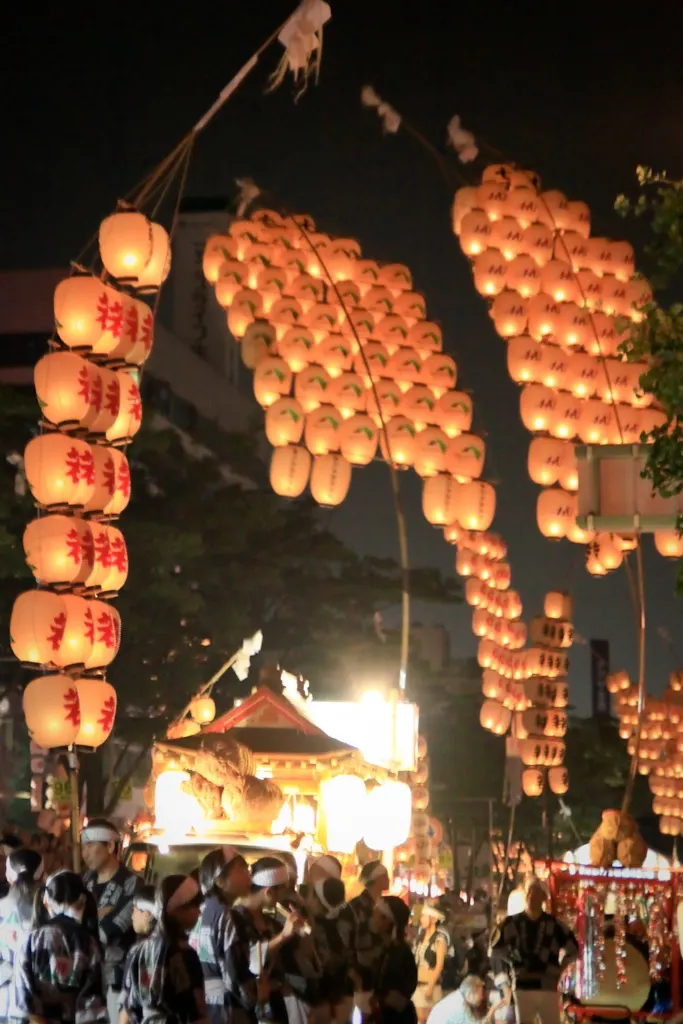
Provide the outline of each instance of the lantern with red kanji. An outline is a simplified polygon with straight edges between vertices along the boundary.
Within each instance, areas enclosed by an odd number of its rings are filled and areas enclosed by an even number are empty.
[[[59,509],[84,505],[83,497],[92,473],[92,454],[87,443],[60,433],[47,433],[34,438],[27,444],[24,454],[24,466],[28,485],[37,504],[45,508]]]
[[[93,629],[93,645],[92,652],[85,662],[85,670],[90,671],[95,671],[108,667],[118,652],[121,635],[121,620],[119,614],[112,605],[99,600],[89,600],[89,604],[92,617]]]
[[[93,602],[82,597],[70,594],[64,594],[63,598],[66,614],[66,621],[60,646],[54,654],[52,659],[59,669],[70,670],[84,667],[86,663],[93,655],[94,643],[94,623],[92,607]]]
[[[89,523],[84,520],[58,514],[40,517],[31,521],[24,532],[23,543],[27,563],[37,582],[42,585],[68,589],[84,580],[83,569],[84,551],[88,550],[91,543],[92,532]]]
[[[23,709],[30,738],[33,743],[48,750],[68,746],[74,743],[79,731],[80,723],[80,711],[77,687],[73,680],[63,674],[41,676],[28,683],[23,694]]]
[[[124,536],[121,531],[110,525],[106,527],[108,544],[107,560],[108,564],[108,570],[101,586],[102,596],[113,597],[117,595],[126,582],[128,574],[128,560],[127,549]]]
[[[151,353],[154,340],[154,326],[152,312],[145,303],[132,298],[127,298],[124,302],[124,346],[121,355],[128,366],[141,367],[147,360]]]
[[[119,404],[119,410],[115,420],[106,431],[106,438],[112,445],[128,443],[140,429],[142,420],[142,403],[139,386],[130,374],[125,371],[119,371],[117,375],[120,399]]]
[[[117,705],[116,692],[110,684],[100,679],[79,678],[73,682],[77,691],[80,713],[80,725],[76,738],[72,741],[77,747],[92,750],[96,749],[107,740],[113,728]]]
[[[33,590],[22,593],[15,599],[10,620],[10,645],[15,656],[23,665],[36,666],[53,664],[61,646],[66,625],[66,608],[63,597],[47,591]]]

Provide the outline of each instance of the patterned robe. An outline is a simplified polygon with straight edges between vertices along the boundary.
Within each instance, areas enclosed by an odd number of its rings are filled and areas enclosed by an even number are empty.
[[[250,967],[251,971],[257,978],[266,967],[271,987],[269,1017],[274,1021],[287,1024],[288,1018],[282,994],[284,983],[284,972],[280,956],[268,955],[266,948],[270,940],[278,935],[282,929],[282,925],[274,915],[263,915],[263,927],[257,926],[256,918],[248,908],[238,903],[233,908],[243,925],[245,936],[249,945]]]
[[[186,941],[167,943],[160,934],[155,933],[136,944],[127,956],[119,1007],[126,1011],[133,1021],[143,1024],[191,1024],[206,1017],[206,1009],[203,996],[204,978],[198,956]]]
[[[375,986],[379,967],[387,947],[388,939],[386,935],[373,932],[370,927],[375,905],[368,891],[364,890],[341,909],[338,920],[340,934],[349,952],[350,964],[361,977],[364,990],[371,991]]]
[[[519,984],[524,985],[526,975],[536,979],[545,975],[551,980],[560,975],[559,955],[564,949],[565,955],[574,956],[578,949],[576,941],[570,930],[559,920],[547,913],[543,913],[534,922],[523,912],[507,917],[502,924],[500,937],[494,949],[494,961],[496,952],[506,957],[514,966]]]
[[[15,888],[0,901],[0,1021],[8,1017],[15,958],[17,952],[23,945],[31,929],[33,909],[31,899],[23,898]]]
[[[86,872],[83,877],[87,889],[92,893],[98,908],[100,939],[104,948],[105,960],[104,974],[106,987],[121,990],[124,961],[128,951],[136,940],[132,925],[132,916],[135,891],[139,881],[136,875],[121,864],[111,879],[105,883],[98,883],[96,872]]]
[[[57,915],[47,924],[30,933],[17,953],[14,966],[14,978],[10,1002],[10,1015],[13,1020],[27,1021],[30,1016],[42,1017],[51,1024],[107,1024],[108,1016],[103,984],[102,955],[97,942],[81,923],[65,915]]]
[[[250,951],[249,940],[243,919],[213,894],[205,901],[200,919],[190,938],[190,943],[197,952],[202,966],[209,1019],[214,1024],[227,1024],[231,1021],[242,1024],[255,1018],[256,994],[256,979],[250,968]]]

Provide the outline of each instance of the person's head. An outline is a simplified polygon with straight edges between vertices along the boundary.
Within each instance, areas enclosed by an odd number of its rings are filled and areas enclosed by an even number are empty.
[[[524,887],[525,907],[526,912],[531,918],[539,917],[543,911],[544,904],[546,899],[546,891],[544,886],[540,879],[535,876],[531,876],[525,883]]]
[[[389,889],[390,885],[390,880],[387,868],[381,861],[374,861],[364,864],[360,873],[360,880],[367,892],[377,901],[383,893]]]
[[[24,897],[32,899],[44,874],[44,866],[42,856],[38,851],[29,849],[19,849],[12,852],[7,859],[6,866],[6,878],[11,887]]]
[[[251,867],[251,894],[263,908],[273,909],[290,890],[290,873],[285,863],[277,858],[266,856],[256,861]]]
[[[117,864],[121,837],[117,827],[105,818],[93,818],[83,830],[81,836],[83,859],[88,869],[100,873]]]
[[[156,893],[153,885],[141,884],[136,889],[133,906],[132,923],[136,936],[148,936],[156,925]]]
[[[340,879],[330,877],[318,879],[314,884],[308,885],[306,890],[305,905],[312,917],[321,918],[335,918],[338,914],[339,910],[345,901],[345,885]]]
[[[154,915],[158,923],[160,933],[167,939],[179,938],[192,930],[199,917],[199,908],[201,900],[201,893],[199,884],[194,877],[180,874],[172,874],[163,879],[156,888],[155,895]]]
[[[36,898],[36,912],[34,918],[34,927],[39,926],[58,916],[65,916],[73,918],[78,921],[82,921],[87,901],[87,891],[81,876],[70,870],[65,869],[54,872],[46,881]]]
[[[248,894],[251,888],[251,873],[245,859],[234,847],[225,846],[209,852],[201,862],[199,869],[199,880],[202,893],[206,899],[211,895],[215,895],[233,900]]]
[[[439,923],[445,922],[445,914],[431,904],[425,904],[422,908],[419,921],[420,927],[425,931],[434,931]]]
[[[311,859],[307,866],[305,882],[309,886],[314,887],[317,882],[330,878],[334,879],[341,880],[342,876],[342,866],[340,861],[336,858],[328,854]]]
[[[473,1008],[477,1008],[481,1006],[485,999],[486,988],[485,981],[476,975],[470,974],[464,978],[460,986],[461,993],[466,1004]]]
[[[389,935],[394,942],[404,942],[406,931],[410,918],[410,910],[406,903],[397,896],[388,895],[379,899],[375,906],[370,924],[371,930],[377,934]]]

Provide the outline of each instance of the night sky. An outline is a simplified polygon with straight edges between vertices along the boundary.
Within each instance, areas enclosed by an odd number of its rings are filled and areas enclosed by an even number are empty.
[[[494,526],[508,541],[514,586],[521,591],[527,615],[539,612],[546,589],[572,588],[579,636],[610,639],[613,667],[635,671],[636,643],[624,570],[600,581],[589,577],[582,566],[582,548],[543,540],[534,525],[537,488],[526,476],[528,436],[519,419],[517,390],[507,376],[504,349],[471,282],[470,271],[449,226],[450,191],[435,162],[405,132],[383,138],[377,116],[360,107],[359,90],[367,83],[442,149],[446,124],[454,113],[485,143],[541,174],[545,185],[590,202],[595,232],[622,237],[632,229],[611,213],[615,194],[634,189],[637,163],[683,174],[683,81],[679,54],[683,15],[669,4],[628,13],[608,4],[398,4],[377,0],[332,0],[333,18],[325,31],[321,80],[295,106],[290,79],[275,95],[263,95],[265,80],[281,54],[275,46],[196,145],[187,191],[190,196],[231,194],[235,177],[249,176],[289,207],[312,213],[321,230],[360,239],[366,256],[409,264],[460,370],[459,384],[474,391],[476,428],[486,432],[488,473],[498,484],[499,509]],[[73,258],[121,194],[126,194],[196,121],[228,80],[294,6],[294,0],[211,6],[211,17],[198,16],[210,5],[140,5],[131,10],[56,4],[38,19],[29,5],[17,6],[4,29],[2,206],[0,265],[4,268],[55,266]],[[359,550],[390,555],[397,553],[387,469],[376,466],[355,473],[351,496],[331,517],[332,526]],[[676,659],[657,632],[664,627],[676,641],[682,606],[673,599],[673,567],[655,554],[650,539],[645,542],[648,623],[648,686],[657,692]],[[419,480],[411,473],[404,475],[411,561],[452,571],[453,551],[421,516]],[[458,657],[475,653],[468,607],[416,610],[416,617],[448,625]],[[578,646],[572,658],[573,699],[581,713],[589,712],[588,648]]]

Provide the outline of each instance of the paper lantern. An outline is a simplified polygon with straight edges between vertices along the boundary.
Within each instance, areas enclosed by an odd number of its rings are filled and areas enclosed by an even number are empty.
[[[614,407],[607,405],[598,399],[591,399],[582,403],[582,412],[578,430],[579,437],[585,444],[604,444],[609,443],[615,432],[616,422],[614,411]]]
[[[581,305],[591,311],[602,306],[602,279],[590,269],[582,269],[577,272],[577,279],[581,293]]]
[[[561,469],[566,465],[570,455],[567,444],[559,440],[543,437],[534,439],[531,443],[528,456],[528,472],[532,481],[545,487],[549,487],[558,481]]]
[[[422,502],[423,513],[428,522],[436,526],[444,526],[454,521],[457,517],[459,502],[459,495],[462,488],[450,474],[440,473],[425,480],[423,485]]]
[[[110,541],[109,529],[106,523],[93,520],[90,523],[90,534],[89,543],[84,553],[84,560],[85,576],[83,580],[83,585],[85,590],[93,593],[98,592],[103,588],[110,571],[110,553],[109,549]]]
[[[34,369],[34,383],[42,417],[45,421],[63,429],[83,425],[90,415],[93,393],[98,372],[97,368],[86,360],[70,352],[50,352],[39,360]]]
[[[279,447],[291,444],[298,444],[303,434],[304,426],[304,415],[302,407],[294,398],[284,397],[279,399],[267,408],[265,420],[266,435],[269,443],[275,447]]]
[[[266,358],[277,351],[286,361],[291,369],[293,369],[292,360],[285,357],[281,344],[276,346],[276,334],[275,327],[266,320],[257,319],[248,326],[240,345],[240,353],[243,364],[249,369],[254,370]]]
[[[380,449],[385,460],[390,461],[395,468],[406,469],[412,465],[414,456],[416,431],[414,425],[405,417],[399,415],[392,418],[380,433]]]
[[[426,425],[435,423],[435,410],[436,400],[431,389],[424,385],[416,384],[406,390],[399,406],[399,412],[412,422],[418,431],[423,430]]]
[[[279,447],[274,450],[271,458],[269,478],[271,486],[279,496],[292,498],[300,496],[305,489],[308,482],[312,459],[308,451],[299,445],[292,444],[285,447]]]
[[[489,239],[489,243],[492,249],[499,250],[503,257],[508,263],[508,271],[510,264],[520,252],[524,230],[513,217],[503,216],[492,223]]]
[[[572,353],[570,357],[568,381],[569,388],[575,396],[582,398],[591,398],[596,392],[601,371],[599,362],[592,356],[580,353]]]
[[[521,227],[525,229],[542,219],[539,196],[536,190],[528,187],[511,187],[508,193],[506,212],[517,220]]]
[[[90,435],[97,436],[105,435],[107,430],[113,425],[119,414],[121,398],[120,381],[117,373],[99,365],[91,364],[93,369],[90,410],[86,419],[84,425]]]
[[[145,303],[128,296],[121,296],[123,307],[123,323],[118,344],[111,350],[107,347],[107,354],[109,358],[118,362],[123,360],[128,366],[140,367],[146,362],[151,353],[154,340],[154,325],[152,312]],[[103,340],[95,346],[94,352],[99,355]]]
[[[452,225],[454,234],[459,235],[460,233],[462,219],[466,214],[479,207],[478,197],[479,189],[477,186],[464,186],[456,191],[452,207]]]
[[[425,321],[427,313],[425,298],[420,294],[413,291],[403,291],[393,299],[393,312],[402,317],[409,327],[418,322]],[[365,300],[367,303],[367,294]]]
[[[497,333],[504,338],[508,338],[523,334],[526,330],[528,318],[527,300],[520,296],[518,292],[507,289],[497,296],[494,300],[490,311]]]
[[[449,441],[446,435],[440,428],[431,426],[421,431],[416,438],[413,468],[422,478],[432,477],[444,472]]]
[[[140,429],[142,420],[142,403],[139,386],[129,373],[124,371],[120,371],[116,374],[119,384],[119,393],[120,397],[118,413],[115,420],[107,430],[105,435],[110,444],[122,444],[130,441]]]
[[[121,310],[119,293],[104,284],[100,279],[89,274],[74,274],[57,284],[54,295],[54,310],[56,330],[63,343],[69,348],[90,351],[100,342],[104,333],[111,325],[113,314],[110,316],[113,304],[118,302]]]
[[[542,292],[529,299],[527,309],[528,334],[537,341],[542,341],[549,336],[555,336],[559,329],[561,308],[551,297]]]
[[[309,364],[315,343],[312,332],[301,326],[297,325],[287,329],[278,342],[278,352],[289,368],[294,373],[299,373]],[[243,350],[247,339],[250,329],[248,328],[242,343]],[[266,347],[266,353],[271,344],[272,340]]]
[[[463,433],[449,441],[446,459],[446,470],[462,482],[479,478],[483,472],[486,453],[486,446],[482,437],[468,433]]]
[[[421,378],[424,384],[428,386],[437,399],[449,390],[454,389],[457,382],[457,365],[451,357],[442,353],[436,353],[424,359],[421,369]]]
[[[529,298],[540,293],[540,267],[532,257],[526,254],[520,254],[509,264],[506,279],[507,288],[517,291],[523,298]]]
[[[263,408],[267,408],[283,396],[288,395],[292,385],[292,372],[284,359],[276,356],[270,356],[261,361],[255,370],[253,386],[256,399]]]
[[[589,549],[590,553],[603,569],[608,572],[616,569],[623,563],[623,552],[613,539],[611,534],[605,533],[598,533],[591,543]]]
[[[233,296],[227,315],[227,326],[234,338],[240,340],[244,335],[249,325],[263,316],[263,300],[258,292],[249,288],[243,288]],[[274,313],[272,319],[276,319]]]
[[[617,355],[619,346],[625,338],[617,332],[616,320],[602,312],[593,311],[590,318],[590,331],[585,343],[585,348],[592,356],[613,357]]]
[[[209,237],[205,244],[202,260],[202,268],[205,279],[213,285],[217,282],[221,265],[226,261],[236,259],[237,247],[235,240],[227,235],[217,234]]]
[[[570,394],[559,392],[557,398],[557,403],[548,428],[552,436],[561,439],[571,439],[577,435],[582,416],[583,404],[580,399]]]
[[[94,488],[93,458],[90,447],[87,443],[59,433],[47,433],[29,440],[24,452],[24,467],[29,488],[37,504],[46,508],[76,507],[85,504],[84,497],[88,500],[88,489],[91,480]]]
[[[402,398],[402,391],[396,382],[386,379],[381,379],[373,382],[373,386],[367,390],[367,412],[379,427],[383,421],[388,421],[397,415]]]
[[[559,488],[549,488],[540,493],[537,500],[537,521],[539,529],[543,536],[554,539],[559,539],[566,536],[569,524],[576,518],[577,506],[577,497]]]
[[[315,501],[323,507],[335,507],[342,503],[348,492],[351,480],[352,466],[344,456],[330,453],[315,456],[310,474],[310,490]]]
[[[508,187],[505,181],[484,181],[476,190],[476,198],[473,208],[480,209],[486,213],[490,221],[494,222],[505,215],[508,195]]]
[[[545,646],[560,649],[568,648],[572,645],[574,636],[572,624],[568,621],[543,615],[533,617],[529,625],[529,635],[532,645]]]
[[[504,735],[507,731],[510,725],[511,719],[511,711],[496,701],[490,700],[483,701],[480,711],[480,723],[482,727],[492,732],[496,735]]]
[[[382,266],[379,272],[379,279],[380,283],[390,289],[395,295],[399,295],[404,292],[412,290],[413,284],[411,270],[406,266],[399,263],[389,263]],[[354,266],[354,277],[357,277],[357,267],[358,262],[369,263],[373,261],[361,261],[357,260]]]
[[[127,580],[129,567],[126,543],[123,534],[116,527],[106,526],[108,546],[107,551],[108,570],[101,585],[102,596],[113,597],[117,595]]]
[[[505,286],[505,280],[508,263],[505,257],[498,249],[488,248],[474,259],[473,265],[474,285],[479,294],[485,297],[493,297],[499,294]]]
[[[557,259],[551,259],[542,269],[540,275],[541,290],[552,297],[557,302],[564,302],[581,303],[581,292],[573,268],[569,262]]]
[[[580,234],[573,230],[569,230],[556,237],[554,248],[554,258],[569,264],[575,274],[587,266],[588,252],[586,239]]]
[[[227,309],[246,285],[248,273],[247,266],[237,259],[228,258],[220,264],[215,289],[216,298],[220,306]]]
[[[366,341],[353,357],[353,369],[362,379],[366,388],[370,388],[372,382],[384,376],[384,371],[387,365],[389,357],[386,347],[381,342]]]
[[[557,190],[549,190],[541,193],[540,198],[541,209],[550,226],[557,230],[567,230],[571,221],[568,210],[568,201],[566,196],[561,192]]]
[[[121,282],[136,285],[141,275],[152,259],[153,251],[153,238],[151,222],[143,214],[130,209],[120,211],[106,218],[100,224],[98,239],[100,256],[105,269],[110,276]]]
[[[66,594],[63,597],[66,614],[66,620],[60,645],[53,655],[53,661],[60,669],[73,669],[77,667],[83,667],[92,655],[94,647],[94,624],[92,602],[82,597]]]
[[[338,377],[351,369],[353,361],[353,347],[355,343],[339,332],[333,332],[322,335],[320,340],[316,343],[310,355],[310,362],[317,364],[324,368],[330,380]],[[356,359],[362,361],[362,357],[356,355]]]
[[[426,359],[427,353],[441,352],[443,347],[443,338],[441,329],[435,322],[424,320],[416,323],[409,328],[405,341],[405,346],[414,349],[420,353],[422,359]]]
[[[591,324],[590,315],[585,309],[581,309],[575,302],[563,302],[560,307],[559,321],[554,332],[554,336],[559,344],[571,347],[585,348],[594,334]]]
[[[429,790],[425,785],[413,785],[412,792],[412,807],[417,811],[426,811],[429,805]]]
[[[421,378],[421,361],[416,351],[405,347],[399,347],[390,356],[386,369],[386,376],[396,381],[403,392],[409,390],[411,386],[419,382]]]
[[[465,392],[446,391],[437,401],[434,411],[437,423],[449,438],[453,438],[470,429],[472,423],[473,413],[472,401]]]
[[[585,239],[589,238],[591,221],[590,210],[586,203],[579,201],[570,201],[567,205],[568,214],[571,219],[571,229],[576,232]]]
[[[511,337],[507,347],[507,365],[510,376],[515,383],[540,382],[545,352],[545,346],[535,341],[525,334],[515,337]]]
[[[326,400],[326,391],[330,382],[330,378],[324,367],[317,365],[311,365],[296,375],[294,382],[294,390],[295,396],[305,413],[310,413]]]
[[[627,317],[630,312],[626,297],[627,281],[614,277],[606,277],[601,280],[602,314],[609,317],[614,316]],[[620,335],[621,342],[628,336],[628,332],[624,330]]]
[[[540,268],[546,265],[553,256],[554,242],[554,232],[544,224],[533,224],[525,228],[519,252],[531,256]]]
[[[304,439],[306,446],[312,455],[322,455],[338,450],[340,444],[339,431],[342,421],[342,417],[335,407],[330,405],[322,405],[305,416]]]
[[[569,774],[567,769],[563,767],[554,767],[549,769],[548,776],[548,780],[551,791],[556,795],[560,796],[566,794],[569,788]]]
[[[116,448],[93,445],[90,450],[93,463],[94,481],[93,492],[84,506],[85,512],[99,512],[108,517],[120,515],[129,504],[131,493],[131,481],[130,468],[126,456]]]
[[[15,599],[10,620],[10,644],[15,657],[23,664],[33,666],[53,664],[62,642],[66,623],[66,608],[63,598],[47,591],[33,590],[22,593]]]
[[[544,773],[534,768],[527,768],[522,773],[522,786],[524,794],[529,797],[538,797],[543,793],[544,787]]]
[[[323,781],[320,787],[321,803],[326,829],[326,848],[336,853],[352,853],[363,834],[365,819],[366,789],[364,781],[357,776],[337,775]]]
[[[342,455],[353,465],[368,465],[375,456],[378,444],[378,431],[373,421],[367,414],[357,414],[341,422],[339,430],[339,444]]]
[[[113,728],[117,705],[116,690],[104,680],[80,678],[75,680],[80,712],[80,727],[74,745],[85,750],[94,750],[101,746],[109,737]]]
[[[362,377],[355,373],[348,372],[333,377],[326,390],[326,401],[337,408],[343,419],[349,418],[356,413],[365,411],[366,403],[366,393]]]
[[[462,527],[468,530],[486,530],[490,527],[494,517],[496,504],[496,498],[494,489],[490,484],[477,480],[461,485],[459,489],[457,520]]]
[[[107,667],[114,659],[119,649],[121,634],[121,619],[115,608],[111,605],[99,600],[93,600],[89,602],[94,626],[93,647],[91,655],[86,659],[85,666],[86,670],[98,670]]]
[[[87,566],[84,574],[83,563],[88,551],[92,549],[92,532],[89,524],[83,520],[61,515],[49,515],[30,521],[23,535],[23,545],[27,563],[37,582],[41,585],[68,588],[82,581],[87,573]]]
[[[190,704],[190,714],[196,723],[201,725],[208,724],[214,720],[216,712],[216,708],[214,700],[209,696],[201,696],[193,699]]]
[[[32,743],[47,750],[69,746],[74,743],[79,731],[80,721],[80,712],[77,688],[73,680],[63,675],[46,675],[32,680],[24,690],[22,704],[28,730]]]
[[[151,224],[152,244],[152,251],[149,259],[138,276],[136,288],[137,292],[143,294],[155,294],[167,278],[170,271],[171,261],[171,255],[170,240],[168,234],[162,225],[152,220]]]
[[[512,165],[502,164],[491,164],[485,168],[482,174],[482,182],[501,182],[508,186],[510,181],[510,176],[513,171]]]
[[[485,212],[481,210],[474,210],[463,216],[460,225],[460,235],[459,239],[462,250],[468,257],[472,258],[483,252],[488,245],[491,231],[491,222]]]
[[[404,842],[409,837],[412,814],[412,800],[410,787],[402,782],[389,780],[377,786],[367,794],[365,806],[365,825],[363,835],[364,842],[371,849],[379,851],[390,850]]]
[[[377,333],[376,324],[377,317],[369,311],[361,307],[350,309],[342,315],[338,328],[345,337],[356,345],[373,337],[384,342],[385,338]],[[385,326],[384,334],[388,335],[391,325],[391,320]],[[394,347],[399,344],[399,339],[394,337]]]
[[[544,600],[544,613],[547,617],[555,619],[571,619],[573,615],[573,599],[568,593],[556,591],[546,593]]]
[[[557,409],[558,397],[554,391],[540,384],[531,384],[524,387],[520,396],[520,413],[523,424],[529,430],[533,432],[544,432],[548,431]]]
[[[544,341],[542,345],[544,354],[540,375],[541,382],[547,387],[562,389],[566,389],[571,375],[571,356],[558,346]]]
[[[662,530],[654,532],[654,541],[657,552],[665,558],[679,558],[683,556],[683,537],[675,530]]]
[[[389,289],[378,284],[367,290],[363,298],[363,306],[377,315],[382,316],[393,310],[394,299],[393,294]]]

